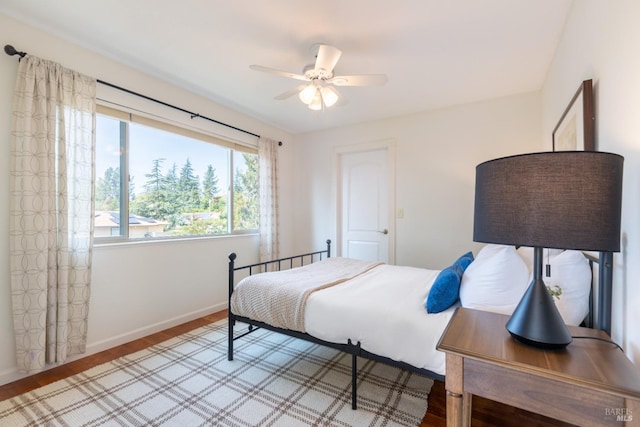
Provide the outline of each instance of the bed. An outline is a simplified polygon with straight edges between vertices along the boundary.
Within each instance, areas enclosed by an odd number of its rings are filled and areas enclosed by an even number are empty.
[[[327,249],[270,261],[236,267],[237,254],[229,254],[229,312],[228,360],[233,360],[234,342],[259,328],[264,328],[344,351],[352,356],[352,408],[357,409],[357,358],[362,357],[379,361],[440,380],[444,379],[445,355],[434,348],[454,312],[459,305],[500,312],[504,307],[487,307],[484,299],[489,292],[485,289],[489,275],[493,281],[489,286],[504,282],[504,277],[497,277],[496,272],[512,277],[521,276],[521,286],[528,286],[529,272],[526,268],[527,251],[515,255],[517,249],[488,245],[459,272],[456,302],[429,314],[425,305],[449,268],[455,266],[462,256],[449,267],[439,270],[382,264],[331,257],[331,241],[327,240]],[[584,312],[568,314],[581,319],[580,324],[610,332],[611,283],[612,253],[602,253],[597,257],[580,253],[589,274],[585,298],[586,308]],[[515,292],[515,305],[520,297],[510,284],[506,292]],[[246,330],[237,331],[237,324],[247,324]],[[265,283],[274,282],[274,290],[267,290]],[[500,294],[500,302],[506,301],[510,297]],[[567,290],[564,297],[572,298],[573,292]],[[574,269],[567,273],[576,276]]]

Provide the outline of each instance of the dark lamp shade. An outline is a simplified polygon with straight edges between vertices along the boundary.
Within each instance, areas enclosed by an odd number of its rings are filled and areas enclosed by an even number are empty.
[[[550,248],[616,252],[620,251],[620,228],[623,164],[623,157],[616,154],[592,151],[561,151],[525,154],[491,160],[476,166],[476,177],[474,228],[473,240],[478,242]]]

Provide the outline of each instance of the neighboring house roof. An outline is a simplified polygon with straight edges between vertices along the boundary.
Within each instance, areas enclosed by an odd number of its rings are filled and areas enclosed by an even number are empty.
[[[118,227],[120,224],[120,213],[117,211],[95,211],[95,221],[94,223],[96,227]],[[153,226],[169,224],[167,223],[169,222],[152,219],[132,214],[129,214],[129,223],[130,227]]]

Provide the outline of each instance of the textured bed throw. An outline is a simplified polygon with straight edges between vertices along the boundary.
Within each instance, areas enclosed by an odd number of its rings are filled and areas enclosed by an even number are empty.
[[[305,332],[304,323],[304,315],[305,303],[308,297],[312,292],[338,284],[362,274],[380,264],[379,262],[371,262],[339,257],[330,258],[305,266],[283,271],[256,274],[245,278],[236,286],[231,299],[231,309],[234,314],[247,317],[251,319],[261,321],[276,327]]]
[[[322,346],[264,330],[259,330],[238,341],[234,361],[226,361],[226,322],[204,327],[25,394],[0,402],[0,426],[176,426],[185,427],[208,426],[395,426],[417,426],[425,415],[429,390],[433,383],[430,379],[379,363],[361,360],[358,381],[358,410],[352,410],[350,396],[350,356]]]

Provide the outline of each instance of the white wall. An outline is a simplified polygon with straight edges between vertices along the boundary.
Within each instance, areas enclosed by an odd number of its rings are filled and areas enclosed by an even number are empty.
[[[493,158],[538,150],[541,140],[540,99],[537,93],[516,96],[343,128],[298,136],[295,151],[296,243],[300,250],[319,247],[327,237],[335,240],[335,207],[332,184],[334,147],[385,140],[394,140],[396,145],[396,207],[404,210],[404,218],[396,220],[396,264],[417,266],[437,269],[445,266],[462,253],[472,249],[476,252],[479,245],[472,243],[475,165]]]
[[[640,272],[640,186],[640,58],[638,51],[640,41],[640,27],[637,23],[640,12],[640,3],[636,0],[603,1],[597,0],[577,0],[573,3],[563,36],[542,91],[542,116],[545,141],[549,141],[553,127],[582,80],[594,79],[596,114],[596,150],[619,153],[625,157],[622,216],[622,251],[614,256],[615,261],[613,299],[612,337],[625,348],[626,354],[636,365],[640,365]]]
[[[243,262],[257,261],[257,235],[160,242],[95,247],[88,338],[88,352],[92,353],[203,315],[227,307],[227,253],[234,251],[239,253]],[[37,56],[58,62],[66,67],[182,107],[250,131],[284,141],[285,145],[281,149],[281,166],[285,177],[291,175],[292,137],[283,131],[243,115],[109,59],[22,24],[0,13],[0,41]],[[20,377],[15,370],[14,342],[12,328],[8,256],[8,209],[0,209],[0,323],[0,385]],[[13,92],[18,64],[18,58],[0,54],[0,161],[0,206],[7,207],[9,202],[9,133]],[[291,201],[291,180],[283,179],[280,189],[282,195],[283,253],[289,253],[290,230],[289,205]],[[230,135],[226,128],[218,128],[219,133],[242,139],[242,135]]]

